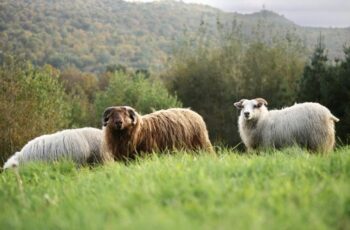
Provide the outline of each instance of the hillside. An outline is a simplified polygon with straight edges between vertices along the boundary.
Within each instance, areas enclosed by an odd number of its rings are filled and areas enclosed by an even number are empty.
[[[5,0],[0,3],[0,49],[4,52],[9,52],[23,55],[34,63],[40,65],[47,63],[60,68],[67,65],[74,65],[85,71],[97,71],[104,70],[107,64],[122,64],[138,69],[144,69],[148,68],[154,71],[161,71],[180,38],[186,35],[196,34],[202,21],[204,22],[210,39],[217,39],[218,33],[216,26],[217,18],[228,27],[234,19],[241,27],[244,40],[248,42],[255,39],[257,26],[266,32],[264,39],[271,40],[275,37],[284,37],[288,34],[292,33],[298,36],[307,48],[311,50],[321,32],[325,37],[325,42],[331,57],[341,56],[342,46],[350,37],[350,29],[332,29],[306,28],[296,25],[280,15],[267,11],[246,15],[234,13],[227,13],[211,7],[200,5],[169,1],[149,3],[133,3],[120,0],[38,0],[34,1],[28,0]]]

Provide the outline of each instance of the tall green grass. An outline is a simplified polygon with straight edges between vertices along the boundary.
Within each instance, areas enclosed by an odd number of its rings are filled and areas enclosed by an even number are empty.
[[[6,171],[0,175],[0,229],[180,229],[350,229],[350,148],[345,147],[329,155],[313,155],[296,148],[267,152],[260,155],[244,155],[228,150],[220,150],[218,156],[204,154],[196,155],[179,152],[174,155],[156,155],[127,164],[118,163],[92,168],[77,168],[70,162],[51,164],[32,164],[19,169]]]

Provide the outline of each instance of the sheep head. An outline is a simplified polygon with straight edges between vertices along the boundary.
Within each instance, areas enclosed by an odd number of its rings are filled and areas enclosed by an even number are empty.
[[[116,131],[122,131],[130,128],[136,125],[137,123],[138,115],[136,111],[132,107],[126,106],[117,106],[113,107],[110,107],[106,108],[103,114],[102,120],[103,126],[110,128]]]
[[[234,106],[241,111],[241,116],[246,120],[256,120],[260,117],[261,113],[267,110],[266,107],[267,103],[268,104],[266,100],[262,98],[257,98],[250,100],[246,99],[242,99],[239,101],[234,103]]]

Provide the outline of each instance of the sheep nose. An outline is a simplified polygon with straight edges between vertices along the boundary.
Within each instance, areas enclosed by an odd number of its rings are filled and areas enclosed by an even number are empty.
[[[115,125],[119,130],[122,126],[123,122],[121,121],[117,121],[116,120]]]
[[[247,119],[249,117],[250,113],[248,112],[244,112],[244,115]]]

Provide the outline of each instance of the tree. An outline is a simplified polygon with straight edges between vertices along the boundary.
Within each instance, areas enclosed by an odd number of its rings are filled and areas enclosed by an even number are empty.
[[[311,59],[311,63],[305,66],[303,75],[301,79],[299,92],[298,99],[301,101],[313,101],[322,102],[322,91],[327,90],[323,87],[326,85],[322,83],[324,83],[327,77],[328,72],[327,71],[327,64],[328,58],[326,52],[325,47],[322,36],[320,36]]]
[[[95,97],[98,90],[98,83],[97,78],[94,74],[88,73],[84,73],[74,67],[70,67],[65,69],[60,73],[59,80],[63,85],[68,98],[71,105],[70,120],[69,127],[77,127],[92,126],[96,125],[96,114],[94,104]]]
[[[336,124],[336,134],[344,143],[349,144],[350,138],[350,103],[349,105],[350,97],[350,46],[344,46],[344,59],[335,65],[329,66],[328,77],[328,81],[324,83],[323,98],[322,102],[330,109],[333,114],[337,116],[340,120],[340,122]]]
[[[289,50],[288,52],[287,44],[282,42],[274,45],[272,47],[260,42],[257,42],[250,45],[244,56],[241,67],[242,75],[240,82],[240,95],[246,98],[262,97],[269,101],[269,104],[272,108],[277,107],[277,108],[294,103],[295,102],[298,88],[298,82],[304,66],[304,61],[295,50]]]
[[[350,138],[350,103],[349,105],[350,97],[350,46],[344,46],[344,50],[345,58],[343,62],[341,63],[340,67],[339,88],[337,88],[337,92],[339,93],[339,97],[338,99],[342,104],[341,108],[339,112],[337,110],[336,115],[340,116],[341,122],[341,126],[338,132],[345,142],[345,143],[349,144]],[[342,113],[341,115],[341,111],[345,111]]]

